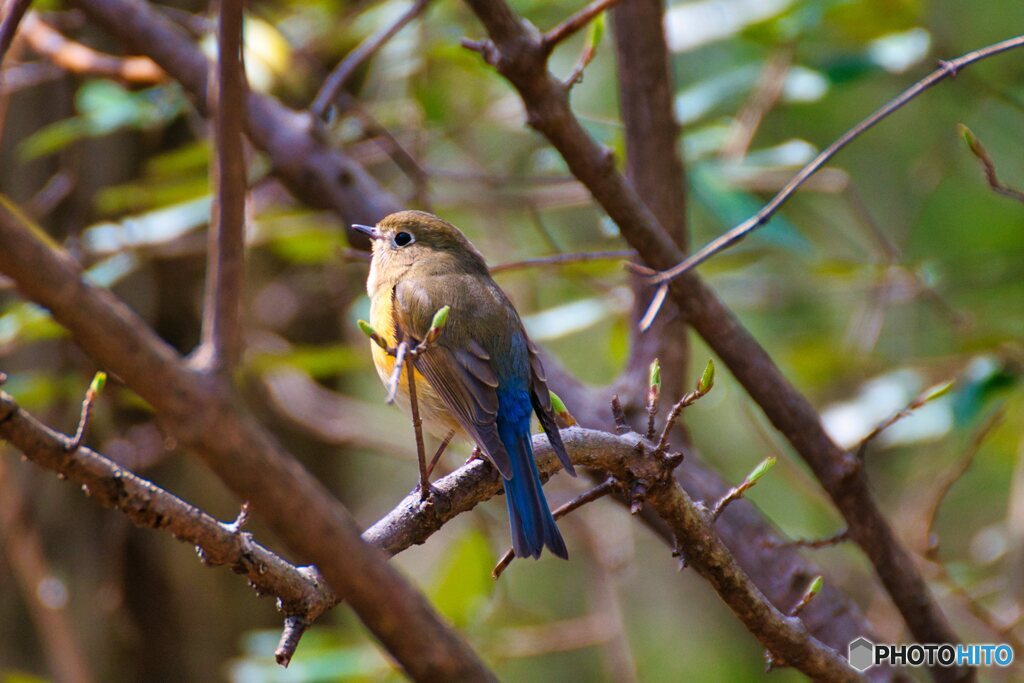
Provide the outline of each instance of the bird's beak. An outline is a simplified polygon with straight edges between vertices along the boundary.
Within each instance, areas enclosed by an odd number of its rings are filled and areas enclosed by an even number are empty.
[[[353,224],[351,228],[365,235],[372,240],[380,239],[380,235],[375,226],[370,226],[359,224]]]

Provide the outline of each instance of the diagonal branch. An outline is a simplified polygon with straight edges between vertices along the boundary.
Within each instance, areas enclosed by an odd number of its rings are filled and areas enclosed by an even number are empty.
[[[10,0],[3,5],[4,12],[0,24],[0,64],[1,66],[7,53],[12,43],[20,23],[31,5],[31,0]]]
[[[195,451],[240,498],[251,502],[254,512],[263,517],[299,559],[315,563],[333,590],[348,603],[411,677],[428,680],[491,680],[495,678],[478,657],[430,605],[427,599],[386,562],[385,556],[361,541],[357,524],[342,504],[266,431],[240,408],[234,397],[210,377],[191,368],[132,311],[108,291],[82,280],[80,266],[66,253],[43,240],[41,232],[0,195],[0,272],[11,278],[23,294],[51,311],[54,319],[66,327],[83,350],[125,382],[160,414],[171,433],[185,446]]]
[[[750,233],[763,226],[800,187],[840,151],[864,133],[927,90],[948,78],[954,77],[963,69],[975,63],[1010,50],[1024,46],[1024,34],[974,51],[950,61],[940,61],[938,68],[905,90],[846,132],[813,159],[756,214],[706,245],[691,256],[654,277],[653,281],[660,284],[676,278],[692,269],[718,253],[738,243]]]
[[[670,295],[693,325],[809,465],[846,520],[852,537],[864,550],[918,642],[959,642],[928,590],[911,554],[898,540],[872,497],[863,468],[829,438],[811,404],[787,381],[773,361],[704,283],[691,273],[669,283]],[[466,0],[490,34],[490,40],[466,45],[476,50],[517,88],[526,109],[528,123],[544,135],[563,157],[570,168],[619,227],[624,237],[653,268],[667,268],[682,259],[679,251],[629,183],[616,171],[611,152],[594,141],[573,114],[558,81],[548,72],[538,32],[501,1]],[[972,678],[970,670],[933,668],[933,676],[944,681]]]
[[[324,82],[309,108],[312,113],[321,118],[326,118],[331,106],[337,105],[344,87],[355,72],[400,31],[409,23],[424,12],[430,0],[417,0],[396,20],[365,39],[341,61]]]
[[[245,89],[242,51],[243,5],[242,0],[218,0],[219,16],[217,27],[217,60],[211,68],[212,76],[208,82],[208,103],[214,119],[213,134],[216,153],[213,160],[215,195],[209,232],[206,286],[202,332],[202,342],[194,360],[200,368],[229,373],[239,358],[242,346],[241,316],[245,263],[245,219],[246,173],[242,135]]]

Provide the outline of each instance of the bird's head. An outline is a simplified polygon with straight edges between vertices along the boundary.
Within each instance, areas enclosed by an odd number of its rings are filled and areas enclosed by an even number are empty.
[[[354,229],[370,237],[372,243],[373,257],[372,267],[376,277],[389,280],[401,278],[411,270],[426,272],[488,272],[482,256],[458,228],[436,216],[422,211],[408,210],[388,215],[374,226],[354,225]]]

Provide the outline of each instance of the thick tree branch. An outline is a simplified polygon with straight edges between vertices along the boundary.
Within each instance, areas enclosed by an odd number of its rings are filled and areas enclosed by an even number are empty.
[[[396,198],[382,188],[355,162],[324,144],[321,129],[312,114],[287,108],[275,99],[248,91],[245,97],[246,129],[252,143],[267,153],[273,163],[273,171],[289,189],[313,207],[334,210],[347,224],[358,223],[371,224],[401,207]],[[185,32],[162,15],[151,4],[137,0],[73,0],[75,4],[115,37],[151,58],[190,93],[199,109],[206,113],[207,82],[209,70],[208,60]],[[348,237],[356,245],[367,247],[366,238],[351,230]]]
[[[768,355],[715,296],[695,275],[687,274],[670,283],[670,294],[688,319],[809,465],[848,523],[851,536],[864,550],[918,642],[959,642],[929,592],[909,552],[895,536],[871,495],[863,468],[829,438],[811,404],[788,382]],[[466,0],[488,31],[491,40],[467,45],[476,50],[517,88],[527,111],[527,121],[560,152],[570,168],[619,227],[624,237],[652,268],[666,268],[682,259],[682,255],[628,182],[616,171],[611,151],[595,143],[570,110],[567,95],[546,68],[545,56],[537,30],[518,16],[502,1]],[[958,680],[972,677],[970,670],[936,668],[932,674],[940,680]]]
[[[674,116],[673,80],[664,32],[662,0],[633,0],[613,6],[611,12],[616,58],[620,108],[626,136],[626,172],[629,180],[678,248],[685,253],[687,247],[687,211],[684,167],[679,152],[680,127]],[[631,325],[631,349],[626,371],[616,387],[616,393],[624,397],[627,414],[634,412],[643,404],[647,367],[656,357],[664,369],[663,376],[670,382],[664,388],[666,402],[674,403],[682,393],[689,359],[688,328],[674,304],[670,303],[663,320],[648,334],[641,334],[637,324]],[[641,276],[633,275],[632,280],[634,295],[633,322],[637,323],[657,293]]]
[[[217,60],[211,68],[213,76],[208,82],[209,91],[207,97],[214,121],[213,132],[215,152],[212,171],[215,194],[209,231],[206,286],[201,345],[195,360],[199,367],[219,372],[231,372],[241,352],[243,331],[241,318],[245,268],[245,205],[247,181],[242,134],[245,85],[242,38],[243,26],[243,2],[239,0],[218,0],[219,14],[217,25]]]
[[[241,499],[249,501],[302,562],[315,563],[335,593],[347,601],[370,629],[413,678],[427,680],[493,680],[493,675],[420,593],[386,562],[383,554],[361,542],[355,521],[336,499],[237,404],[235,398],[209,377],[192,369],[134,313],[108,291],[83,281],[79,264],[41,236],[7,200],[0,195],[0,271],[11,278],[24,295],[50,310],[54,318],[69,330],[83,350],[114,373],[154,407],[169,429],[187,447],[194,450]]]
[[[151,60],[144,57],[119,57],[102,53],[66,37],[39,17],[37,13],[31,12],[23,21],[22,36],[31,48],[59,68],[72,73],[107,77],[137,84],[151,84],[165,81],[168,76]]]
[[[832,681],[861,680],[839,655],[810,635],[801,621],[787,617],[771,604],[738,565],[713,528],[707,511],[695,503],[672,476],[665,459],[655,454],[657,445],[634,433],[616,435],[594,430],[573,428],[562,431],[563,442],[574,464],[611,474],[630,490],[640,484],[645,490],[644,504],[665,521],[685,554],[687,563],[708,580],[722,599],[758,640],[773,653],[777,661],[797,668],[812,678]],[[433,506],[422,506],[415,491],[364,533],[364,539],[394,554],[414,544],[422,543],[454,516],[499,493],[502,485],[494,468],[483,461],[477,460],[434,482],[436,489]],[[559,469],[557,459],[545,436],[537,434],[532,441],[541,474],[546,477]]]

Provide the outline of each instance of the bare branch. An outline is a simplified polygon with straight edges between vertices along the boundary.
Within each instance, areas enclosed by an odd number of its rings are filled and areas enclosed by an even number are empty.
[[[429,0],[417,0],[409,8],[392,23],[382,28],[365,39],[345,57],[331,73],[321,87],[309,108],[314,115],[325,119],[331,106],[337,104],[344,87],[353,74],[404,27],[423,12],[429,4]]]
[[[796,547],[812,549],[820,549],[835,546],[850,539],[848,530],[843,529],[830,536],[816,539],[795,539],[791,541],[781,542],[773,542],[768,545],[775,547]]]
[[[66,37],[39,17],[35,12],[30,12],[23,22],[22,34],[29,46],[56,66],[70,73],[100,76],[136,84],[154,84],[166,80],[167,76],[153,61],[146,57],[119,57],[102,53]]]
[[[610,250],[603,251],[557,254],[544,257],[537,257],[504,263],[493,266],[489,269],[492,274],[527,268],[546,266],[558,266],[604,260],[615,260],[628,259],[636,254],[631,250]]]
[[[662,283],[674,279],[705,261],[714,255],[738,243],[749,234],[765,224],[798,189],[808,179],[851,142],[933,86],[949,78],[954,77],[963,69],[977,62],[1013,49],[1024,46],[1024,34],[984,47],[950,61],[941,61],[939,67],[891,100],[845,133],[808,163],[791,181],[756,214],[711,242],[678,264],[660,273],[652,279],[655,283]]]
[[[1004,406],[994,412],[980,425],[972,436],[967,450],[953,468],[941,477],[933,495],[924,507],[923,519],[925,520],[923,541],[921,545],[923,554],[933,560],[938,562],[938,539],[934,532],[934,528],[939,512],[947,494],[969,469],[982,445],[995,428],[1000,424],[1005,416],[1006,410]]]
[[[2,65],[5,57],[12,43],[20,23],[31,5],[31,0],[10,0],[4,4],[5,13],[0,24],[0,65]]]
[[[81,406],[80,419],[75,433],[66,446],[69,451],[74,451],[79,449],[83,443],[91,416],[92,408],[97,397],[102,390],[106,380],[106,374],[101,372],[96,374],[90,386],[87,391]]]
[[[230,372],[240,356],[242,345],[242,327],[241,316],[245,269],[245,206],[247,179],[242,136],[245,81],[242,52],[243,0],[218,0],[219,12],[217,27],[218,57],[208,84],[209,107],[214,117],[214,140],[216,151],[212,172],[216,191],[209,232],[206,287],[201,345],[194,360],[200,368],[217,372]]]

